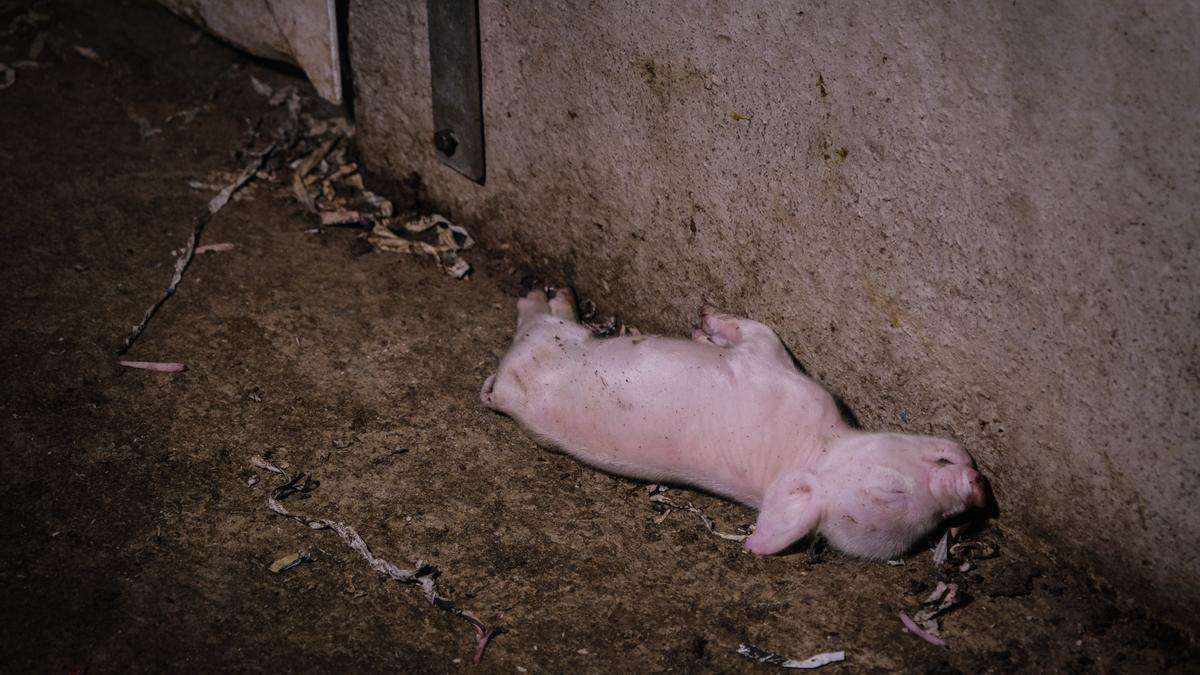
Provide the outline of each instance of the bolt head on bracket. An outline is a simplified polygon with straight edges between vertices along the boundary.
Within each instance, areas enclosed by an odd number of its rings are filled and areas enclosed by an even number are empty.
[[[433,143],[438,152],[447,157],[453,156],[458,148],[459,143],[457,138],[452,129],[441,129],[434,133]]]

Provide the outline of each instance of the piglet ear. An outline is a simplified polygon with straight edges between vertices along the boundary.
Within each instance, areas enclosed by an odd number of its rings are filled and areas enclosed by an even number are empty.
[[[922,448],[922,457],[925,461],[935,464],[956,464],[968,466],[973,466],[973,461],[969,454],[956,443],[949,441],[941,441]]]
[[[810,534],[817,528],[823,508],[814,492],[814,482],[809,472],[798,472],[780,477],[768,489],[761,507],[754,532],[745,542],[745,548],[758,555],[769,555],[777,553]]]

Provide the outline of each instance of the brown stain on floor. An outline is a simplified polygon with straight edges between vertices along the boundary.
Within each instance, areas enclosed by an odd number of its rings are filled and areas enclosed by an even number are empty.
[[[901,311],[897,302],[894,298],[886,293],[869,280],[864,281],[864,293],[867,300],[874,306],[882,312],[893,328],[900,328],[902,324],[902,316]]]

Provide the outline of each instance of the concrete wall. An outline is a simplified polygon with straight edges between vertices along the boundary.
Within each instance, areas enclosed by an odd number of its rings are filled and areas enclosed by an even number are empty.
[[[354,0],[349,20],[361,146],[372,168],[399,177],[420,170],[435,198],[486,238],[545,256],[587,294],[599,296],[647,328],[684,332],[703,296],[772,325],[816,377],[846,399],[867,427],[948,434],[964,442],[994,482],[1005,523],[1196,627],[1187,609],[1200,599],[1200,517],[1197,510],[1200,365],[1200,85],[1200,5],[1193,3],[829,3],[712,0],[702,3],[547,3],[480,0],[489,178],[482,188],[441,167],[433,156],[424,0]]]

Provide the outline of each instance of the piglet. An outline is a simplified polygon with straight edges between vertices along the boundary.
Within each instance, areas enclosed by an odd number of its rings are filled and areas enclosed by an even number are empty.
[[[579,323],[573,294],[564,288],[548,300],[544,292],[535,289],[517,302],[518,323],[513,343],[480,392],[483,405],[517,419],[536,439],[601,470],[640,480],[691,485],[758,509],[756,528],[744,546],[757,555],[775,554],[810,535],[822,535],[835,549],[868,559],[888,559],[904,553],[947,518],[987,504],[986,489],[969,456],[956,442],[940,438],[892,433],[869,433],[851,428],[842,418],[831,394],[798,371],[778,336],[764,324],[705,308],[691,340],[642,335],[600,339]]]

